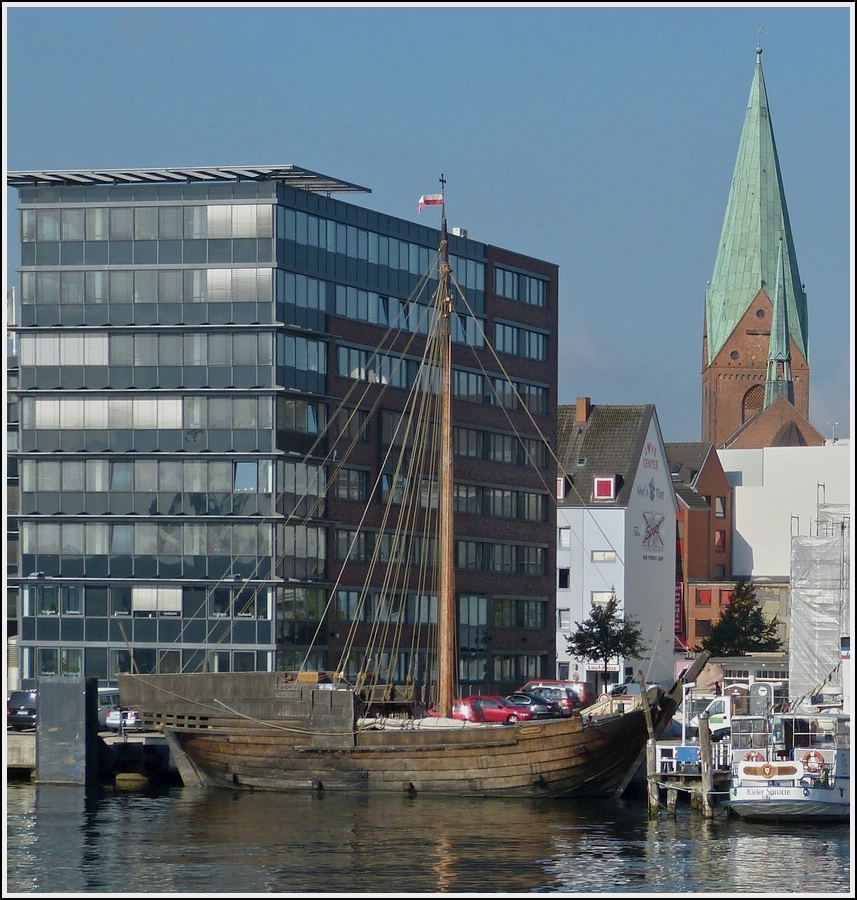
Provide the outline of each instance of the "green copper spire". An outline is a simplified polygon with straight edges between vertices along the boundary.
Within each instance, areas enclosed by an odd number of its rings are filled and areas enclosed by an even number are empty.
[[[778,397],[783,396],[794,405],[794,388],[791,370],[791,359],[789,337],[788,312],[785,288],[787,279],[783,249],[784,242],[781,237],[778,263],[777,280],[773,306],[765,391],[764,407],[771,405]]]
[[[781,253],[786,317],[794,343],[808,362],[808,327],[806,297],[800,279],[769,111],[761,62],[761,47],[756,49],[757,59],[713,273],[706,295],[705,307],[707,343],[706,366],[711,363],[761,289],[770,297],[778,276],[777,268]]]

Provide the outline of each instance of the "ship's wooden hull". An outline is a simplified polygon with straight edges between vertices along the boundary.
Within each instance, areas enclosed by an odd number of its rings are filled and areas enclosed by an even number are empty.
[[[230,676],[124,676],[119,680],[124,702],[139,708],[144,722],[165,732],[183,782],[240,789],[281,791],[304,790],[403,792],[467,795],[583,797],[612,796],[624,788],[650,733],[642,707],[594,716],[582,715],[505,725],[492,725],[426,718],[358,718],[359,704],[352,691],[278,684],[274,673],[243,673]],[[662,696],[651,710],[655,737],[673,714],[676,705],[669,696]]]
[[[171,732],[204,785],[280,791],[309,789],[512,796],[602,796],[616,794],[645,744],[647,733],[644,715],[640,710],[608,717],[594,724],[584,724],[579,717],[513,725],[476,726],[359,732],[356,745],[347,749],[317,749],[296,738],[295,734],[272,728]]]

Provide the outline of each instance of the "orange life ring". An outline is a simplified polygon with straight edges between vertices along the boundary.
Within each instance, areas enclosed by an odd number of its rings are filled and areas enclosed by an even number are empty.
[[[809,773],[816,773],[820,771],[824,764],[824,758],[820,752],[816,750],[812,750],[805,754],[802,760],[804,766]]]
[[[747,761],[757,762],[761,762],[765,759],[762,753],[758,751],[750,751],[746,753],[744,759]]]

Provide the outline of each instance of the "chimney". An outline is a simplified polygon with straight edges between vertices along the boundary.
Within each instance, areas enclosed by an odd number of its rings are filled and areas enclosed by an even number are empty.
[[[588,420],[592,407],[590,397],[578,397],[576,401],[576,424],[580,424],[584,423]]]

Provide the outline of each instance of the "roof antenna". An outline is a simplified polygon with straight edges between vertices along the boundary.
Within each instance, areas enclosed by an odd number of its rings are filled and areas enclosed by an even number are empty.
[[[757,30],[759,36],[758,45],[757,43],[756,53],[759,55],[762,55],[761,37],[763,30],[764,30],[762,26],[759,26]]]

